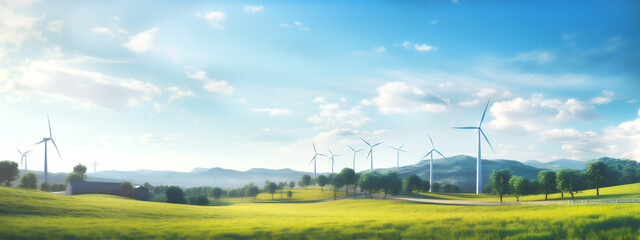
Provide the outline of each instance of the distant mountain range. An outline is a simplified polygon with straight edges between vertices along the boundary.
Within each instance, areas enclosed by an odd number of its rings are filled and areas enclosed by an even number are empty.
[[[312,173],[297,171],[290,169],[272,169],[256,168],[245,171],[241,171],[219,168],[195,168],[189,172],[146,170],[120,171],[112,170],[93,173],[87,173],[88,181],[102,181],[113,182],[130,181],[137,185],[147,182],[153,185],[175,185],[183,187],[214,186],[225,188],[236,188],[251,183],[262,186],[265,181],[282,182],[298,181],[304,174],[312,175]],[[455,184],[459,186],[463,192],[475,192],[476,158],[463,155],[459,155],[443,159],[434,159],[434,182]],[[511,169],[511,173],[531,179],[536,179],[538,172],[546,169],[555,170],[562,168],[586,170],[586,162],[566,159],[560,159],[545,163],[534,160],[523,162],[512,160],[496,159],[498,160],[483,160],[483,183],[488,185],[491,171],[507,168]],[[415,164],[399,167],[399,174],[402,178],[415,174],[424,179],[428,179],[429,173],[429,160],[424,160]],[[66,173],[49,173],[50,183],[64,183]],[[600,158],[610,163],[620,162],[625,160],[610,158]],[[42,172],[36,171],[31,171],[37,174],[38,182],[42,181]],[[395,168],[388,168],[375,170],[379,171],[395,170]]]

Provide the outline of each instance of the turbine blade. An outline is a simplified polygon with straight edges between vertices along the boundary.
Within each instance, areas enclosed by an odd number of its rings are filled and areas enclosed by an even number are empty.
[[[436,152],[446,160],[448,160],[444,155],[437,150],[434,149]]]
[[[404,147],[404,142],[399,148],[400,149],[402,149],[403,145]]]
[[[398,150],[402,152],[408,152],[405,150]]]
[[[431,154],[433,154],[431,153],[435,150],[433,149],[427,153],[422,159],[424,159],[430,155]]]
[[[356,150],[352,147],[350,145],[346,145],[353,151],[356,152]]]
[[[398,151],[400,150],[394,147],[390,147],[390,148],[395,150]]]
[[[308,164],[311,164],[316,158],[316,156],[314,156]]]
[[[317,155],[321,156],[325,156],[326,158],[327,155],[319,153]]]
[[[50,138],[52,138],[52,133],[50,123],[49,116],[47,115],[48,124],[49,128]]]
[[[16,146],[17,151],[22,155],[25,155],[19,150]]]
[[[492,146],[487,137],[482,130],[483,129],[479,129],[481,134],[482,134],[485,139],[489,145],[495,156],[495,154],[496,154]]]
[[[430,135],[429,133],[428,136],[432,146],[432,148],[435,148],[434,144]]]
[[[25,155],[30,152],[34,150],[28,150],[30,151],[24,152],[24,156]]]
[[[328,149],[328,150],[331,156],[332,155],[333,156],[334,155],[330,149]]]
[[[363,138],[359,138],[369,146],[371,147],[371,144],[370,144],[365,140]]]
[[[371,154],[372,150],[370,150],[367,155],[365,159],[365,161],[368,159]]]
[[[52,138],[51,140],[54,146],[55,147],[61,161],[61,156],[58,148],[54,140]]]
[[[45,142],[46,140],[43,139],[43,140],[34,144],[35,145]]]
[[[452,127],[455,129],[478,129],[478,127]]]
[[[490,102],[490,101],[489,99],[485,107],[480,123],[478,127],[479,128],[480,128],[482,124],[485,117],[488,106]]]
[[[314,143],[313,142],[312,140],[312,145],[315,153],[317,153],[317,151]]]
[[[372,148],[384,142],[380,142],[376,144],[375,143],[372,147],[371,145]]]

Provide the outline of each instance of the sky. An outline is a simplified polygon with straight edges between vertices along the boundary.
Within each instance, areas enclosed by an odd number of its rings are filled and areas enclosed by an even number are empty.
[[[430,148],[428,133],[444,156],[467,155],[476,157],[477,139],[473,130],[458,130],[451,127],[478,125],[485,106],[489,102],[483,129],[496,153],[483,141],[483,158],[550,161],[557,159],[589,160],[606,156],[640,160],[640,2],[632,0],[610,1],[410,1],[142,1],[48,1],[0,0],[0,159],[21,160],[16,148],[33,151],[28,154],[28,169],[43,170],[44,146],[33,144],[48,136],[47,114],[61,157],[49,146],[49,172],[69,172],[76,163],[86,164],[92,172],[95,158],[98,171],[146,169],[188,171],[196,167],[218,167],[242,170],[262,168],[314,171],[309,162],[314,154],[311,142],[325,155],[330,148],[335,154],[335,169],[352,166],[353,154],[347,145],[364,150],[356,155],[356,171],[367,169],[366,146],[360,139],[383,143],[374,149],[374,168],[396,167],[396,148],[404,143],[399,165],[417,164]],[[331,172],[331,163],[323,156],[317,162],[319,172]]]

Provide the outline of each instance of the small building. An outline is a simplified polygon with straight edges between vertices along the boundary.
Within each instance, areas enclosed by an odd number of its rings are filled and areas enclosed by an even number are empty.
[[[120,190],[121,183],[107,182],[101,182],[79,181],[71,181],[67,184],[66,191],[66,195],[91,194],[104,194],[120,196],[129,197],[124,193]],[[151,194],[147,188],[138,185],[134,185],[133,187],[135,199],[149,201],[153,201],[153,194]]]

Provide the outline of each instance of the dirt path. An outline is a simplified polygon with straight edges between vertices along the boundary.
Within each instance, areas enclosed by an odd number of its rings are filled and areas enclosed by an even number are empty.
[[[579,204],[609,204],[632,203],[640,203],[640,198],[602,199],[589,199],[567,200],[530,201],[512,202],[486,201],[455,200],[453,200],[420,198],[405,196],[389,196],[387,199],[413,202],[429,204],[452,205],[481,206],[502,206],[525,205],[556,205]]]

